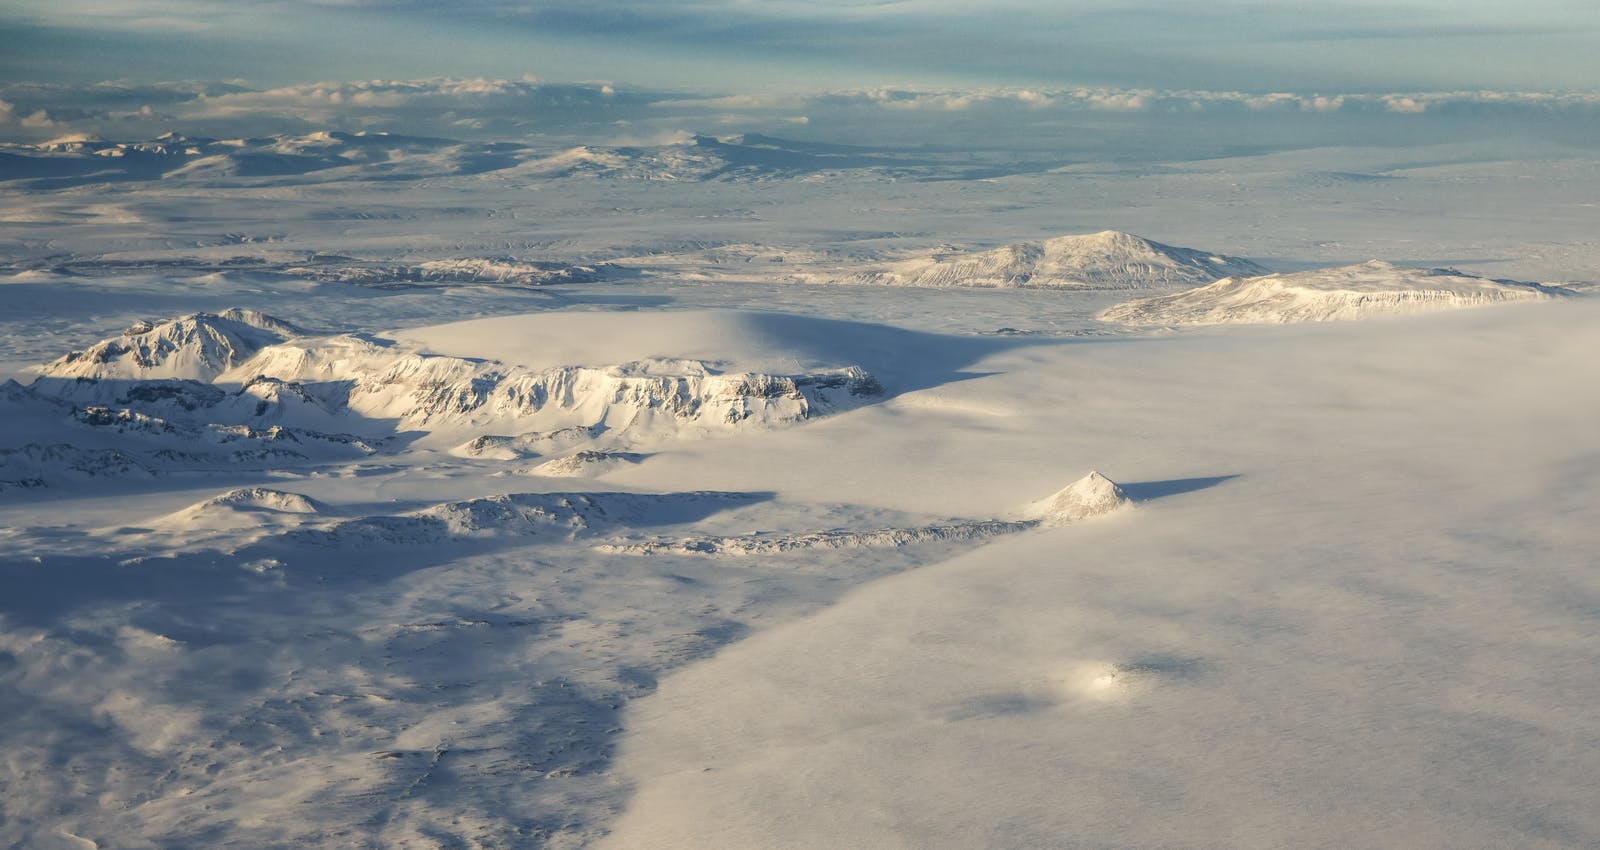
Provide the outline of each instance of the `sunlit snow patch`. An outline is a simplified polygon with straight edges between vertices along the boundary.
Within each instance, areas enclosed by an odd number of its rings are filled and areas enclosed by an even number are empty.
[[[1163,656],[1151,656],[1119,662],[1095,661],[1082,663],[1070,668],[1058,680],[1060,689],[1066,697],[1103,702],[1115,702],[1125,700],[1165,684],[1192,678],[1201,671],[1201,664],[1194,659]]]

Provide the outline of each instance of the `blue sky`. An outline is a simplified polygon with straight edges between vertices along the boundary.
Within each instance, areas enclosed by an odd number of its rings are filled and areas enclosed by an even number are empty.
[[[610,0],[531,2],[472,0],[442,4],[402,0],[12,0],[0,15],[0,74],[7,80],[97,81],[245,78],[262,85],[326,80],[478,75],[576,80],[605,79],[646,87],[732,91],[811,90],[841,86],[1078,85],[1208,90],[1361,92],[1474,89],[1593,90],[1600,79],[1600,5],[1588,0],[1408,0],[1386,3],[1348,2],[1101,0],[962,2],[943,0]]]

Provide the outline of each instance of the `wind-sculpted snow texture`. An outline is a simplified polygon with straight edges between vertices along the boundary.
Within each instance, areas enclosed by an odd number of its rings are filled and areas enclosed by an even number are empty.
[[[1232,275],[1260,275],[1268,270],[1248,260],[1160,244],[1120,231],[1104,231],[1099,233],[1058,237],[1038,242],[1023,242],[980,253],[952,253],[904,261],[855,275],[853,281],[889,285],[940,287],[1020,287],[1086,289],[1141,289],[1187,287]]]
[[[1449,269],[1407,268],[1376,260],[1362,264],[1303,272],[1252,277],[1231,277],[1184,292],[1135,300],[1107,309],[1100,318],[1134,324],[1170,324],[1275,323],[1346,320],[1484,306],[1507,302],[1546,299],[1572,294],[1559,287],[1477,277]]]

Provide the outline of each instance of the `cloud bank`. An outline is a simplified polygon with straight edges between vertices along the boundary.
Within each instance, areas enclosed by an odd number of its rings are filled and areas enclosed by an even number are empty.
[[[1560,141],[1588,139],[1600,129],[1600,93],[1527,91],[1265,92],[1092,87],[869,87],[797,92],[706,92],[641,89],[607,81],[553,82],[531,78],[445,77],[431,79],[335,81],[258,88],[240,82],[104,83],[82,86],[36,83],[0,84],[0,140],[33,141],[78,134],[117,139],[149,139],[168,131],[214,138],[255,137],[326,130],[375,131],[481,141],[514,141],[554,145],[622,145],[688,138],[695,133],[730,135],[750,132],[835,143],[1055,152],[1084,157],[1175,157],[1217,155],[1244,148],[1434,142],[1527,134]]]

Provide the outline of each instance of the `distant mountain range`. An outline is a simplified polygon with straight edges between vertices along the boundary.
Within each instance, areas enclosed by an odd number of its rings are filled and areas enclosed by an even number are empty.
[[[480,142],[379,132],[320,131],[306,134],[220,139],[168,133],[153,139],[117,141],[78,135],[35,144],[0,144],[0,182],[23,181],[27,187],[48,189],[99,183],[158,180],[233,185],[380,180],[418,180],[453,175],[494,174],[511,179],[537,180],[584,177],[670,181],[742,181],[797,178],[842,171],[875,171],[891,177],[938,179],[978,178],[1044,170],[1062,163],[1007,161],[986,162],[928,150],[880,149],[793,141],[753,134],[723,138],[700,134],[664,144],[621,146],[587,145],[559,148],[514,142]]]

